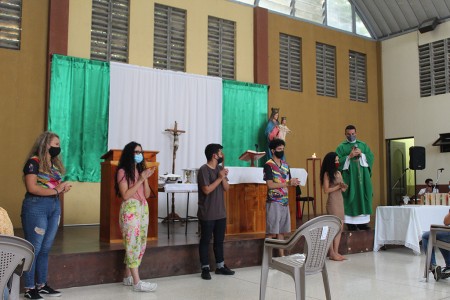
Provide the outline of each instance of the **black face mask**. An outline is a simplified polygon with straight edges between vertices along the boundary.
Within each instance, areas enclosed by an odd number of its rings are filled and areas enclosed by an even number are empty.
[[[49,152],[49,153],[52,158],[54,158],[60,154],[61,150],[61,148],[59,147],[50,147]]]
[[[221,164],[223,161],[223,157],[218,157],[217,162],[219,164]]]
[[[284,156],[284,151],[275,151],[274,154],[277,158],[282,159]]]

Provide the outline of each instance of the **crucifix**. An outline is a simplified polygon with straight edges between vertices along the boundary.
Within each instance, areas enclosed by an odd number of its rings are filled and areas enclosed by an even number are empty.
[[[175,174],[175,167],[176,153],[178,149],[179,145],[179,135],[186,132],[187,131],[181,130],[180,131],[177,127],[177,123],[175,120],[175,124],[173,129],[169,128],[164,131],[168,132],[173,135],[174,139],[173,145],[173,149],[172,170],[172,174]],[[174,193],[172,193],[172,202],[171,213],[162,221],[179,220],[181,221],[181,219],[177,213],[175,213],[174,197]]]
[[[179,144],[179,140],[178,136],[182,133],[185,133],[186,131],[177,129],[177,123],[175,120],[175,124],[173,129],[165,129],[165,131],[167,131],[171,133],[174,137],[173,151],[172,170],[172,174],[176,173],[175,172],[175,167],[176,151],[178,150]]]

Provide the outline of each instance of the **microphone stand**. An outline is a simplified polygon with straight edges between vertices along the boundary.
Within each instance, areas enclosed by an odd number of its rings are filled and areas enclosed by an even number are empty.
[[[405,174],[408,169],[405,169],[401,175],[395,183],[393,187],[392,186],[391,191],[395,190],[394,189],[401,180]]]
[[[433,192],[433,193],[437,193],[437,189],[436,188],[438,183],[443,170],[438,169],[437,172],[437,178],[434,185]],[[440,174],[439,172],[440,170]]]

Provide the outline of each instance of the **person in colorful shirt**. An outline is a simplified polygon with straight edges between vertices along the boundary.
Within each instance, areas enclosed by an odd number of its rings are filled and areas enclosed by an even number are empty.
[[[116,175],[116,181],[115,186],[116,194],[122,198],[119,216],[119,223],[122,234],[125,251],[125,255],[124,262],[126,266],[124,274],[123,284],[127,286],[132,286],[133,291],[140,292],[151,292],[157,290],[157,284],[140,280],[139,269],[146,247],[147,236],[149,220],[149,210],[147,200],[150,196],[151,191],[148,182],[148,178],[153,175],[155,168],[146,168],[141,145],[135,142],[130,142],[124,148],[120,157]]]
[[[24,272],[25,284],[24,283],[25,290],[24,297],[28,299],[44,299],[41,295],[50,296],[61,296],[60,292],[53,289],[47,284],[48,266],[48,256],[58,229],[59,221],[61,213],[61,209],[59,196],[70,191],[71,185],[67,182],[62,182],[62,174],[64,174],[64,167],[59,155],[61,151],[59,136],[52,132],[46,131],[39,136],[33,146],[23,169],[25,186],[27,191],[22,206],[21,217],[24,236],[34,247],[35,254],[32,266],[28,272]]]
[[[272,158],[267,161],[263,168],[264,175],[263,179],[265,180],[268,188],[266,203],[266,235],[269,237],[279,239],[284,239],[284,234],[291,232],[291,227],[288,197],[288,186],[298,186],[300,181],[296,178],[291,178],[290,170],[288,164],[282,159],[284,155],[285,142],[280,139],[274,139],[269,144],[269,148],[272,154]],[[280,255],[284,256],[284,251],[280,249]]]

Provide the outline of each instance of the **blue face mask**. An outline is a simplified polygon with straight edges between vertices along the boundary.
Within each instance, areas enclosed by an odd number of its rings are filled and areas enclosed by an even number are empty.
[[[140,154],[136,154],[134,155],[134,159],[136,163],[141,163],[143,160],[143,156],[141,152]]]

